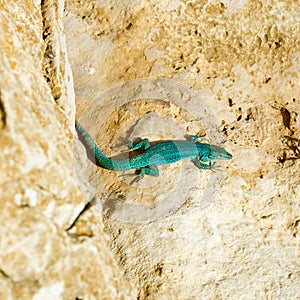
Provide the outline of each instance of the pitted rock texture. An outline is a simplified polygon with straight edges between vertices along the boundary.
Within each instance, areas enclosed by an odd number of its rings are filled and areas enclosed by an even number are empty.
[[[187,162],[160,168],[163,178],[148,178],[131,187],[126,177],[90,166],[90,179],[102,197],[104,207],[113,198],[105,219],[105,229],[111,238],[111,247],[128,280],[139,288],[139,299],[235,299],[246,298],[299,299],[300,204],[299,191],[300,88],[299,84],[300,68],[300,10],[298,1],[165,1],[151,0],[123,1],[118,4],[114,1],[78,1],[70,0],[66,2],[64,22],[69,55],[74,77],[77,115],[88,128],[101,150],[109,155],[117,153],[115,146],[137,136],[153,139],[184,138],[184,134],[204,134],[210,143],[220,143],[233,154],[233,160],[221,165],[221,174],[214,197],[203,197],[208,175],[193,173],[193,166]],[[185,193],[184,204],[170,215],[152,222],[135,223],[132,214],[140,218],[137,203],[154,210],[162,182],[162,196],[168,189],[185,187],[182,170],[187,172],[195,186]],[[194,89],[204,100],[195,105],[183,90],[181,85]],[[212,123],[197,117],[197,113],[208,107],[216,117]],[[178,81],[178,86],[168,90],[159,80],[153,83],[153,77]],[[154,85],[145,93],[147,79]],[[173,103],[176,97],[183,105],[179,108]],[[182,192],[173,201],[182,200]],[[129,101],[124,105],[126,95]]]
[[[107,239],[104,234],[101,218],[101,211],[94,207],[84,210],[87,200],[93,193],[86,184],[85,198],[74,170],[74,160],[81,161],[75,157],[80,151],[73,151],[79,148],[73,127],[74,119],[74,103],[72,78],[67,76],[69,67],[66,57],[63,32],[56,25],[61,23],[60,15],[50,10],[63,6],[63,2],[40,1],[1,1],[0,28],[0,152],[0,189],[1,193],[0,212],[0,299],[132,299],[134,294],[113,259],[107,246]],[[45,60],[45,51],[51,46],[53,50],[51,58],[55,63],[46,75],[44,67],[50,62]],[[51,28],[47,30],[48,38],[52,33],[55,38],[45,39],[45,23]],[[62,88],[57,98],[55,87]],[[53,16],[45,22],[43,15]],[[61,54],[60,58],[56,57],[57,53]]]

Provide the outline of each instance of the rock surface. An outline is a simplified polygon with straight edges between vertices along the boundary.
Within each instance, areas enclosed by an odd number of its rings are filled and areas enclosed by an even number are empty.
[[[104,233],[101,218],[101,211],[94,206],[90,209],[83,211],[87,201],[84,196],[91,197],[94,193],[87,183],[85,189],[81,189],[74,168],[74,160],[79,161],[76,155],[85,153],[79,151],[77,139],[70,125],[74,123],[74,109],[73,84],[65,50],[64,36],[61,25],[62,1],[45,1],[41,4],[36,1],[1,1],[0,28],[1,35],[0,39],[0,153],[0,189],[1,193],[0,216],[0,299],[134,299],[133,291],[117,266],[107,246],[108,241]]]
[[[156,0],[98,1],[33,1],[0,1],[0,166],[1,170],[0,181],[0,299],[298,299],[300,274],[300,190],[299,186],[300,130],[300,8],[297,1],[160,1]],[[219,172],[198,171],[190,161],[159,167],[160,178],[148,178],[130,185],[133,172],[113,172],[97,168],[90,162],[74,131],[75,95],[77,117],[88,130],[105,154],[114,155],[126,150],[120,146],[137,137],[153,139],[184,139],[187,134],[203,135],[205,141],[222,146],[233,154],[233,160],[215,163]]]
[[[87,170],[91,183],[102,197],[106,232],[111,236],[111,248],[130,282],[139,288],[139,299],[299,299],[300,241],[299,229],[300,215],[299,179],[300,97],[300,52],[299,3],[290,1],[180,1],[134,0],[117,3],[113,1],[66,1],[64,24],[75,86],[77,116],[95,139],[101,150],[111,156],[124,150],[114,147],[138,137],[154,140],[175,138],[182,139],[187,134],[206,134],[205,139],[211,143],[220,144],[233,154],[233,160],[216,164],[222,171],[212,174],[198,170],[189,162],[160,167],[160,178],[147,178],[130,186],[131,177],[125,176],[134,172],[117,173],[97,168],[87,162]]]

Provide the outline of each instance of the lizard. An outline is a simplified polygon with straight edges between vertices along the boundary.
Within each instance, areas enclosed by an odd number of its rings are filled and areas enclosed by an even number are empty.
[[[103,154],[87,131],[82,126],[76,119],[75,121],[75,125],[79,138],[85,146],[87,151],[93,156],[96,165],[106,169],[118,171],[129,170],[139,170],[139,179],[143,178],[146,175],[158,177],[159,175],[159,171],[157,166],[161,165],[170,164],[182,160],[192,160],[198,169],[215,169],[210,164],[206,164],[218,160],[227,160],[232,158],[232,155],[224,149],[215,145],[198,142],[199,137],[195,136],[191,136],[192,141],[180,140],[168,140],[160,141],[152,146],[147,138],[135,143],[130,143],[129,146],[132,151],[139,150],[141,152],[135,155],[128,154],[127,158],[119,159],[108,157]]]

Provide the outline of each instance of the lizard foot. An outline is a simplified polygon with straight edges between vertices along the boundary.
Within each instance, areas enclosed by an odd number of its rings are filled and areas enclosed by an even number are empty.
[[[131,185],[136,182],[140,181],[143,177],[143,175],[141,176],[140,172],[138,175],[136,170],[135,173],[131,174],[122,174],[117,177],[131,177],[135,176],[135,177],[132,181],[131,180],[129,184]]]
[[[186,140],[194,142],[200,142],[202,139],[206,134],[200,136],[192,135],[185,135]]]
[[[206,169],[210,170],[214,172],[219,171],[221,171],[221,169],[217,168],[212,165],[210,164],[212,163],[206,164],[202,162],[198,159],[194,159],[193,162],[196,166],[197,167],[200,169]]]

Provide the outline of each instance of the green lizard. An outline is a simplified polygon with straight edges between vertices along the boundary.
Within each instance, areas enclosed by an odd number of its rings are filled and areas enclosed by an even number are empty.
[[[210,162],[221,159],[231,159],[232,155],[222,148],[217,146],[204,143],[197,142],[198,137],[192,135],[192,141],[174,140],[161,141],[152,146],[146,138],[135,144],[131,143],[130,146],[131,150],[141,150],[141,153],[134,155],[128,155],[128,158],[120,159],[109,158],[102,153],[86,130],[82,127],[78,121],[75,121],[75,126],[78,133],[79,137],[95,160],[96,165],[111,170],[126,170],[137,169],[140,171],[139,176],[143,179],[144,175],[159,176],[159,171],[157,166],[168,164],[182,160],[188,159],[192,160],[197,167],[201,169],[214,169],[210,164],[205,164],[205,162]]]

